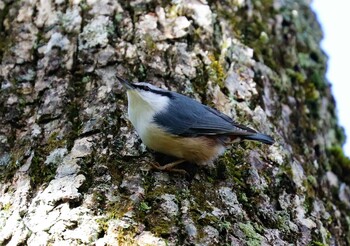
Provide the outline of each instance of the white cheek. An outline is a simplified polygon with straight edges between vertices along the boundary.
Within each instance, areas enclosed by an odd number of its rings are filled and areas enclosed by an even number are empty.
[[[170,99],[168,97],[157,94],[147,91],[140,93],[143,101],[144,99],[144,103],[146,103],[157,113],[162,111],[169,105],[169,101]]]
[[[139,135],[146,145],[148,141],[152,141],[152,136],[149,135],[149,129],[153,120],[154,115],[159,112],[165,109],[168,104],[168,98],[164,97],[156,96],[149,92],[142,93],[141,96],[135,92],[131,91],[127,93],[128,96],[128,111],[129,119],[135,128]]]

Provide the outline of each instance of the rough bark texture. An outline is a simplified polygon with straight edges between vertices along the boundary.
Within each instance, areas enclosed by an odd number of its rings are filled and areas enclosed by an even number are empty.
[[[322,33],[307,0],[216,1],[182,0],[165,1],[149,0],[124,1],[108,0],[24,0],[20,1],[0,0],[0,179],[0,245],[264,245],[345,245],[350,242],[350,199],[349,177],[342,173],[349,172],[350,161],[342,154],[341,146],[344,136],[337,124],[334,101],[330,92],[330,85],[325,79],[326,58],[319,46]],[[200,168],[188,163],[183,167],[190,173],[189,177],[151,171],[149,163],[155,161],[152,153],[144,147],[127,118],[125,92],[115,78],[116,74],[133,81],[148,81],[156,85],[180,92],[215,107],[241,123],[273,136],[277,141],[272,147],[250,142],[236,144],[210,168]]]

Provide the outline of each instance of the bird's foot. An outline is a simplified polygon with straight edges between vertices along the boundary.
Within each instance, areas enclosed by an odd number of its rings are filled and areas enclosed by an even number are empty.
[[[162,166],[157,163],[151,163],[152,169],[155,169],[161,171],[169,172],[173,172],[178,173],[184,175],[188,175],[188,174],[185,170],[181,169],[173,168],[175,167],[179,164],[183,163],[186,160],[178,160],[173,162],[172,162]]]

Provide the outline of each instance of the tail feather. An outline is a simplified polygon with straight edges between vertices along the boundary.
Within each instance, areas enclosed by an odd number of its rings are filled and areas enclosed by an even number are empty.
[[[249,140],[253,140],[261,142],[265,144],[267,144],[271,145],[275,142],[273,138],[267,135],[259,133],[254,134],[245,136],[243,136],[241,138]]]

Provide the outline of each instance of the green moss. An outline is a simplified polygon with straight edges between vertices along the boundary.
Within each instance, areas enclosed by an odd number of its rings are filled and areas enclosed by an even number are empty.
[[[44,147],[45,154],[49,154],[52,151],[56,149],[64,146],[65,144],[65,140],[58,137],[59,133],[57,132],[53,132],[49,137],[47,143]]]
[[[105,232],[107,231],[109,226],[108,223],[109,220],[105,217],[101,218],[100,218],[96,220],[96,222],[99,226],[99,228]]]
[[[285,232],[289,232],[290,229],[288,223],[290,221],[290,217],[288,213],[285,211],[278,211],[277,213],[276,222],[275,226],[279,229]]]
[[[265,44],[268,43],[269,39],[268,34],[265,32],[261,32],[260,34],[259,41]]]
[[[115,13],[114,20],[117,24],[118,23],[122,21],[123,19],[123,15],[119,13],[117,13],[116,15]]]
[[[323,242],[313,241],[311,243],[312,246],[326,246],[328,245],[321,243]]]
[[[19,6],[18,6],[20,1],[10,1],[8,2],[4,2],[2,7],[3,7],[0,11],[0,33],[2,38],[0,40],[0,58],[2,61],[3,54],[8,51],[10,50],[10,48],[15,41],[16,37],[15,35],[9,35],[5,32],[5,28],[4,23],[5,25],[5,19],[8,18],[9,13],[12,8],[12,16],[14,14],[18,15],[14,12],[13,11],[17,11],[19,10]]]
[[[98,207],[104,207],[106,200],[107,200],[105,194],[99,191],[100,190],[95,190],[92,194],[92,200],[95,205],[96,203]]]
[[[339,146],[334,146],[327,150],[327,153],[332,171],[336,174],[337,174],[340,179],[348,184],[350,184],[350,178],[348,174],[350,173],[350,159],[346,156],[345,155],[341,147]]]
[[[245,223],[239,223],[238,225],[239,227],[245,235],[247,239],[247,241],[246,242],[248,246],[256,246],[261,245],[261,242],[263,238],[261,235],[256,232],[254,226],[249,223],[243,224]]]
[[[224,81],[226,77],[226,74],[224,68],[220,62],[220,61],[216,59],[214,55],[210,55],[208,56],[211,61],[210,67],[208,69],[208,73],[210,78],[219,85],[220,88],[224,88]]]
[[[243,148],[239,147],[234,147],[229,150],[225,152],[225,154],[221,157],[220,157],[218,165],[218,169],[223,169],[224,171],[224,177],[232,181],[236,184],[242,186],[240,187],[245,187],[246,185],[244,181],[244,178],[247,174],[247,172],[249,168],[246,162],[245,154],[245,150]]]
[[[309,109],[298,115],[295,124],[299,126],[297,130],[301,136],[306,136],[308,141],[312,141],[318,122],[321,117],[318,113],[320,105],[320,98],[327,95],[326,89],[328,86],[324,76],[326,64],[326,60],[325,56],[320,49],[318,43],[320,41],[321,31],[314,18],[309,18],[313,15],[306,3],[298,2],[296,5],[291,2],[286,2],[280,9],[276,9],[272,0],[263,0],[259,1],[252,1],[244,5],[252,10],[247,12],[246,8],[238,8],[233,16],[229,2],[218,4],[219,8],[218,13],[224,18],[230,21],[233,31],[241,42],[254,49],[254,59],[262,63],[270,68],[272,72],[277,74],[281,79],[277,80],[271,74],[258,67],[256,73],[255,81],[262,84],[264,83],[259,72],[264,76],[268,75],[269,79],[273,84],[276,90],[280,91],[281,98],[286,98],[289,96],[293,96],[297,97],[300,104],[300,109]],[[283,24],[280,30],[273,28],[268,24],[275,18],[277,14],[282,18]],[[294,151],[299,153],[299,146]],[[298,13],[298,18],[296,18],[294,13]],[[288,47],[288,49],[282,49],[279,47]],[[297,138],[291,142],[298,142]],[[306,148],[300,148],[301,152]]]
[[[152,208],[145,202],[141,202],[139,205],[139,210],[144,211],[145,212],[150,210]]]
[[[76,102],[72,102],[68,105],[67,106],[67,113],[69,121],[72,122],[72,128],[67,137],[66,136],[67,142],[67,146],[69,150],[73,147],[75,139],[79,136],[79,134],[81,126],[81,122],[79,118],[79,113],[80,115],[79,108]]]
[[[317,180],[313,175],[309,175],[308,177],[307,175],[307,180],[309,184],[310,184],[314,187],[316,188],[318,185]]]
[[[107,232],[109,226],[109,222],[112,220],[122,219],[126,212],[130,211],[134,204],[129,200],[125,198],[122,202],[118,202],[110,203],[106,204],[104,210],[104,215],[106,215],[102,218],[97,219],[96,221],[99,225],[101,230],[105,232]]]
[[[5,38],[1,38],[0,41],[0,58],[2,58],[3,54],[8,51],[11,47],[12,43],[14,42],[13,37],[11,37],[6,35],[2,37],[4,37]],[[1,17],[0,15],[0,19],[1,21]]]
[[[119,226],[117,230],[113,232],[117,235],[117,240],[120,245],[124,245],[129,246],[135,245],[134,239],[136,235],[136,229],[134,226],[128,225],[130,226],[124,225],[124,227]],[[106,232],[108,231],[110,221],[113,220],[118,220],[118,218],[115,218],[115,214],[113,212],[112,214],[108,214],[106,217],[97,219],[96,221],[102,231]]]
[[[89,76],[84,76],[82,79],[82,83],[86,84],[87,83],[91,82],[91,77]]]
[[[157,200],[163,195],[166,193],[171,194],[176,194],[178,192],[175,187],[164,185],[162,186],[158,186],[154,188],[148,192],[147,196],[150,202],[153,201]]]
[[[310,83],[308,83],[304,88],[305,92],[305,96],[307,101],[314,101],[319,99],[320,95],[319,91],[316,88],[314,84]]]
[[[24,157],[25,149],[23,148],[15,147],[12,151],[9,162],[4,165],[1,165],[0,168],[0,181],[4,180],[8,180],[12,178],[16,171],[23,163],[22,164]]]
[[[29,169],[29,174],[33,187],[37,187],[44,183],[47,183],[52,180],[55,176],[58,163],[50,163],[48,164],[44,163],[46,158],[52,151],[65,145],[65,141],[63,139],[59,139],[58,132],[53,132],[49,137],[46,144],[37,147],[31,162]]]
[[[158,236],[166,237],[169,236],[172,230],[172,227],[177,225],[177,221],[176,217],[170,217],[166,214],[164,212],[160,207],[160,199],[159,201],[160,194],[157,198],[153,196],[156,194],[154,192],[151,198],[147,196],[147,200],[140,203],[137,210],[135,216],[140,220],[145,222],[147,229],[153,233]],[[165,192],[161,193],[164,194]]]
[[[163,214],[155,211],[149,215],[148,214],[145,218],[146,225],[150,228],[148,229],[157,236],[167,237],[171,232],[172,226],[177,224],[175,219],[168,218]]]
[[[207,182],[204,179],[203,182],[196,182],[192,184],[189,190],[187,189],[184,190],[184,194],[179,197],[180,200],[182,200],[190,198],[191,200],[188,212],[190,218],[191,218],[199,231],[202,228],[207,225],[212,225],[220,230],[224,230],[224,227],[228,225],[229,221],[224,221],[226,220],[221,221],[215,216],[211,213],[213,206],[218,200],[217,194],[215,191],[214,184]]]
[[[76,99],[83,96],[86,88],[86,84],[92,81],[94,77],[83,74],[78,74],[79,70],[73,79],[70,81],[69,86],[70,90],[68,90],[68,96],[69,100],[67,100],[67,104],[65,106],[65,112],[69,121],[71,124],[71,130],[66,137],[67,147],[69,151],[73,147],[75,139],[80,135],[82,124],[80,117],[80,102]]]
[[[224,220],[225,221],[221,221],[218,223],[219,231],[228,231],[232,226],[231,222]]]
[[[45,165],[44,161],[51,151],[64,145],[64,141],[57,138],[57,133],[53,133],[49,138],[46,144],[35,146],[36,150],[32,157],[28,156],[27,152],[29,147],[27,146],[30,144],[27,140],[23,140],[17,141],[15,147],[12,149],[9,164],[0,167],[0,180],[6,180],[11,179],[19,167],[23,165],[27,160],[28,158],[32,158],[31,163],[29,169],[29,177],[30,175],[32,185],[35,187],[49,181],[54,177],[56,172],[57,164],[51,164]]]
[[[31,162],[29,170],[29,174],[31,182],[32,187],[37,187],[44,183],[47,183],[55,177],[57,166],[56,164],[46,164],[44,163],[46,155],[44,154],[42,150],[37,150],[34,154],[34,155]]]
[[[191,81],[192,87],[193,85],[193,90],[200,94],[204,100],[202,100],[202,103],[208,104],[210,100],[205,100],[207,96],[206,90],[207,86],[207,83],[209,79],[209,75],[208,74],[207,69],[205,69],[204,65],[201,67],[196,67],[196,72],[197,76],[192,80]]]
[[[240,202],[245,203],[247,203],[249,201],[247,195],[245,193],[241,193],[238,198]]]
[[[81,6],[82,11],[87,12],[90,10],[91,10],[92,7],[88,5],[87,1],[86,0],[82,0],[79,4],[80,8]]]
[[[335,133],[337,141],[338,141],[339,145],[343,146],[343,145],[346,141],[346,137],[344,128],[341,126],[337,126],[335,129]]]
[[[148,33],[147,32],[144,36],[144,39],[146,43],[146,47],[148,52],[151,53],[155,52],[157,49],[156,43],[153,39],[151,35]]]
[[[9,211],[11,207],[11,203],[5,203],[7,204],[3,205],[2,210],[5,211]]]
[[[307,78],[305,74],[300,72],[296,71],[293,69],[288,68],[287,70],[286,68],[286,73],[292,80],[293,81],[297,82],[299,84],[303,84],[306,80]]]
[[[139,221],[144,221],[146,226],[149,231],[158,236],[164,237],[168,237],[172,231],[172,228],[178,224],[178,221],[176,217],[168,216],[163,210],[160,206],[162,202],[161,196],[166,193],[175,195],[175,197],[178,197],[180,191],[173,186],[161,185],[154,187],[153,184],[154,180],[147,180],[143,185],[144,189],[148,191],[146,200],[142,201],[137,205],[137,209],[134,209],[135,217]]]
[[[309,53],[302,53],[302,52],[298,54],[299,63],[302,67],[307,68],[311,68],[315,66],[316,65],[314,60],[310,59],[310,57]]]
[[[140,63],[137,68],[137,70],[139,78],[142,78],[142,81],[146,79],[146,75],[147,75],[145,66],[141,63]]]
[[[117,240],[120,246],[121,245],[130,246],[134,246],[135,244],[136,229],[124,228],[120,228],[118,231],[118,235]]]

